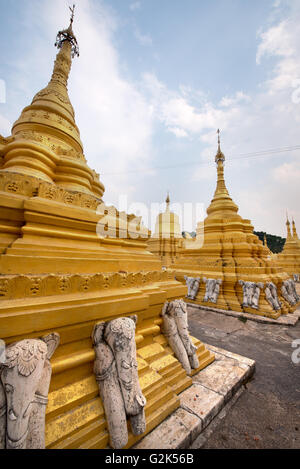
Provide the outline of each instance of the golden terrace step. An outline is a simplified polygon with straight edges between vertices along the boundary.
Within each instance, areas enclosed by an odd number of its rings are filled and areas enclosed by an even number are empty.
[[[210,352],[208,355],[208,356],[201,360],[199,368],[195,370],[192,370],[192,376],[196,374],[210,364],[215,360],[215,358],[214,354]]]
[[[138,355],[149,363],[150,363],[165,355],[165,351],[163,347],[162,347],[157,343],[153,343],[153,344],[142,347],[137,350]]]
[[[96,398],[86,402],[79,406],[47,422],[45,434],[46,446],[47,448],[70,436],[80,429],[95,421],[99,421],[100,416],[103,415],[103,409],[100,398]],[[107,424],[103,419],[103,430]]]
[[[48,397],[48,403],[46,413],[47,422],[48,421],[53,418],[70,410],[70,409],[80,405],[84,402],[88,401],[98,396],[99,393],[97,384],[94,376],[89,376],[77,382],[68,385],[55,391],[51,392]]]
[[[158,372],[160,372],[165,377],[168,372],[168,371],[172,372],[173,368],[179,365],[178,361],[176,359],[173,355],[165,355],[151,362],[151,368],[152,368]]]
[[[99,420],[92,423],[81,430],[77,431],[76,433],[71,436],[66,438],[59,443],[52,446],[51,449],[76,449],[80,447],[85,442],[94,438],[100,439],[99,437],[106,439],[106,445],[108,441],[108,433],[105,429],[103,432],[103,419]]]
[[[164,395],[163,401],[159,400],[156,398],[150,399],[146,396],[149,400],[146,407],[145,411],[147,418],[147,422],[146,433],[138,437],[133,435],[130,430],[130,424],[128,425],[129,433],[129,442],[127,448],[142,438],[154,428],[172,412],[178,408],[180,404],[178,398],[174,395],[170,389],[169,389],[168,393]],[[102,449],[107,447],[108,443],[108,435],[106,431],[93,436],[89,439],[75,446],[81,449]],[[86,428],[89,431],[93,431],[95,427],[91,426]],[[84,435],[88,434],[83,431],[80,434],[78,433],[79,438]],[[71,444],[75,444],[76,433],[73,440]],[[61,447],[59,444],[57,447]]]
[[[93,450],[98,449],[104,449],[108,447],[109,438],[107,432],[103,432],[96,435],[94,436],[90,439],[83,443],[78,447],[76,448],[81,449],[89,449]]]
[[[178,397],[174,396],[165,404],[160,407],[147,418],[147,422],[146,431],[143,435],[135,436],[130,432],[127,446],[124,448],[127,449],[129,448],[134,444],[141,439],[147,434],[151,432],[155,427],[180,406],[180,401]]]

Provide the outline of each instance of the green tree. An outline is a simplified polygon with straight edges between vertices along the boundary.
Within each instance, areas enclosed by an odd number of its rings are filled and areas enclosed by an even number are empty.
[[[264,237],[266,234],[267,244],[270,250],[274,253],[278,253],[282,251],[285,243],[286,239],[279,236],[269,234],[265,232],[258,232],[254,231],[254,233],[263,243],[264,241]]]

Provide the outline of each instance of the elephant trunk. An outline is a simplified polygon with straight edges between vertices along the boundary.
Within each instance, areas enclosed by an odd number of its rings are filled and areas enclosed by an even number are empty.
[[[0,375],[0,449],[5,449],[6,443],[6,398],[3,386],[1,380],[1,373]]]

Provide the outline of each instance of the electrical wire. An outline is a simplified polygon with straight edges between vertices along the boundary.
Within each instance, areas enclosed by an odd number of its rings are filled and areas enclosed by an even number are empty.
[[[291,146],[259,151],[255,152],[247,153],[243,153],[235,155],[230,158],[226,158],[226,163],[230,163],[233,161],[252,158],[267,157],[271,155],[274,155],[293,151],[300,150],[300,145],[294,145],[296,146]],[[161,170],[172,169],[197,165],[198,166],[204,166],[208,167],[212,165],[212,162],[187,161],[187,162],[172,165],[158,166],[150,168],[137,169],[123,172],[102,173],[102,176],[120,175],[124,174],[145,173],[153,171],[157,171]]]

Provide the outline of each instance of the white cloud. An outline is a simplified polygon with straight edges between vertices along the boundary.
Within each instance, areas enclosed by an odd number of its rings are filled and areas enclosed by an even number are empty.
[[[169,90],[166,85],[160,82],[155,74],[148,73],[143,76],[145,89],[149,92],[152,106],[156,115],[168,130],[177,129],[173,133],[178,136],[199,135],[202,139],[202,133],[209,129],[217,129],[218,127],[227,128],[227,122],[240,111],[236,106],[231,106],[224,110],[207,101],[204,94],[200,91],[191,90],[189,87],[180,86],[178,91]],[[238,92],[234,99],[234,103],[241,101],[248,102],[250,98],[242,92]],[[200,99],[200,103],[195,100],[195,94]]]
[[[136,2],[131,3],[129,7],[131,11],[139,10],[141,7],[141,3],[140,1],[136,1]]]
[[[296,161],[297,162],[284,163],[281,165],[273,169],[272,173],[275,181],[287,184],[295,184],[299,185],[300,179],[300,162]]]
[[[179,138],[186,137],[188,136],[187,132],[184,129],[176,127],[168,127],[168,131],[174,134],[175,136]]]
[[[250,102],[251,100],[251,98],[242,91],[238,91],[233,97],[230,97],[226,96],[221,99],[220,104],[221,107],[229,107],[234,105],[240,102]]]
[[[290,31],[293,22],[285,20],[281,22],[277,25],[270,28],[266,31],[260,34],[261,43],[260,43],[257,51],[256,60],[259,65],[263,56],[274,56],[289,57],[295,55],[295,50],[293,42],[293,37]]]
[[[146,34],[143,34],[137,29],[136,28],[134,34],[139,43],[144,46],[151,46],[153,42],[151,36]]]
[[[0,113],[0,135],[4,136],[5,137],[10,135],[11,133],[11,129],[12,125],[10,121],[2,115]]]

